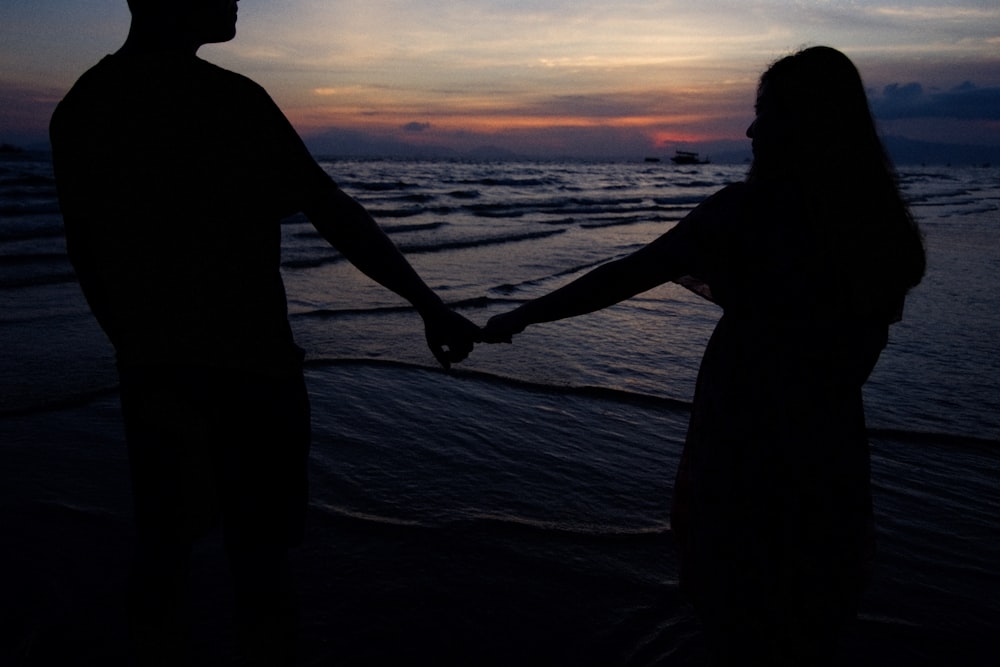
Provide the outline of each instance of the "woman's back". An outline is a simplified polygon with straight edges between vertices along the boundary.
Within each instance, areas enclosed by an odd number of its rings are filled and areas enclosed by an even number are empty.
[[[920,234],[896,187],[894,175],[875,131],[858,71],[841,52],[818,46],[777,61],[760,79],[755,123],[748,129],[756,156],[747,182],[721,192],[720,214],[701,221],[704,231],[686,232],[708,251],[693,271],[725,310],[703,358],[686,446],[675,488],[673,526],[681,549],[682,585],[691,593],[722,664],[821,664],[832,657],[841,626],[854,615],[873,551],[869,456],[861,389],[886,343],[889,324],[899,317],[905,292],[923,277],[924,253]]]

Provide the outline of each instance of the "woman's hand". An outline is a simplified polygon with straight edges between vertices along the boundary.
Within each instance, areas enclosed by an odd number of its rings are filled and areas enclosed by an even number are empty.
[[[515,310],[505,313],[493,316],[482,330],[482,341],[488,343],[511,343],[513,336],[521,332],[526,328],[526,324]]]

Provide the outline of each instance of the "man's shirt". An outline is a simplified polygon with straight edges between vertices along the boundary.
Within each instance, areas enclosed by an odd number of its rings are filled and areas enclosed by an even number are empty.
[[[51,126],[55,173],[66,230],[68,251],[90,305],[115,347],[120,363],[132,365],[188,364],[247,369],[273,375],[298,369],[303,353],[293,343],[280,269],[280,219],[303,209],[335,184],[311,157],[293,128],[264,90],[249,79],[190,56],[130,57],[108,56],[82,76],[55,111]]]

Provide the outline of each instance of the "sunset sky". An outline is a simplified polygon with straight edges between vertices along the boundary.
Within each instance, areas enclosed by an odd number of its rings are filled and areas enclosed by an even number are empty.
[[[606,156],[654,154],[693,144],[712,146],[723,140],[740,141],[751,117],[756,77],[771,61],[804,45],[827,44],[847,52],[863,73],[882,132],[924,141],[1000,145],[1000,13],[995,0],[718,0],[714,1],[544,0],[459,0],[451,3],[410,0],[242,0],[236,41],[202,48],[201,57],[250,76],[267,89],[301,133],[311,140],[318,135],[447,147],[461,151],[489,145],[527,154]],[[23,143],[42,142],[53,106],[84,69],[121,44],[130,19],[124,0],[0,0],[0,142]]]

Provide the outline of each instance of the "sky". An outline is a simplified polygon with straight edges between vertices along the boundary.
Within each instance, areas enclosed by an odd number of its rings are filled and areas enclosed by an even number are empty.
[[[917,141],[1000,146],[1000,11],[995,0],[660,0],[456,0],[451,3],[410,0],[240,0],[237,38],[230,43],[202,47],[200,57],[247,75],[265,87],[311,146],[336,149],[361,145],[442,147],[462,153],[488,146],[528,155],[607,157],[668,155],[678,148],[745,147],[758,75],[774,60],[805,46],[824,44],[843,50],[861,70],[881,132]],[[0,141],[18,144],[45,142],[47,121],[56,103],[85,69],[121,45],[130,22],[125,0],[0,0]]]

